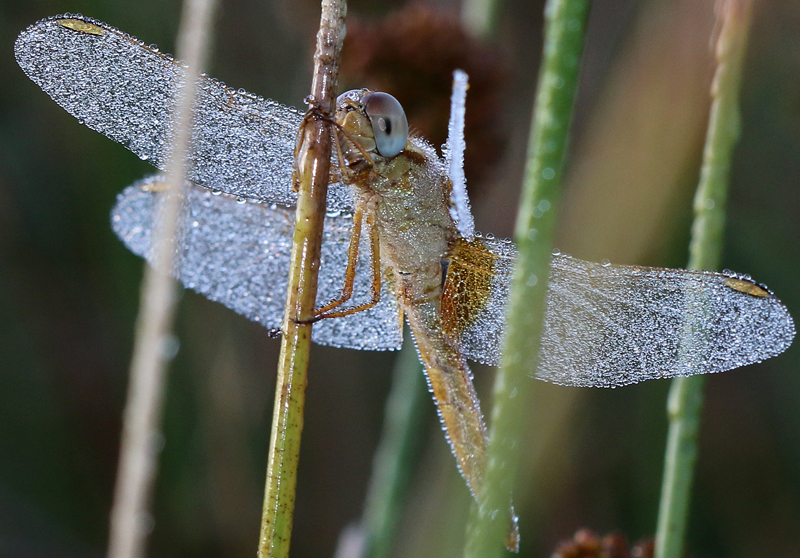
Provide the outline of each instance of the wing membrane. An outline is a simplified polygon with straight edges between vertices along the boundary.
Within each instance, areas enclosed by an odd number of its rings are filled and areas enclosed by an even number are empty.
[[[499,366],[505,326],[505,308],[511,283],[517,250],[512,241],[481,237],[472,241],[460,240],[450,258],[443,295],[443,321],[457,329],[461,342],[461,349],[466,357],[477,362],[494,366]]]
[[[787,310],[776,297],[746,278],[727,273],[595,264],[560,255],[553,259],[543,342],[543,356],[537,377],[559,384],[586,386],[613,387],[650,379],[720,372],[761,361],[781,353],[790,345],[795,333],[793,321]],[[742,284],[751,288],[759,294],[741,290]]]
[[[161,170],[166,169],[175,103],[174,96],[186,74],[184,66],[179,62],[117,29],[95,20],[74,16],[57,16],[39,21],[20,34],[15,44],[16,59],[24,72],[62,107],[89,127],[120,143]],[[187,177],[194,184],[240,197],[290,206],[297,200],[291,185],[296,133],[304,115],[297,110],[242,91],[234,91],[218,81],[204,76],[199,78]],[[331,211],[347,211],[353,208],[349,189],[339,182],[329,185],[328,206]],[[63,26],[63,22],[82,22],[89,32]]]
[[[280,207],[254,203],[241,203],[228,195],[219,195],[191,186],[181,220],[175,274],[184,285],[273,330],[280,328],[283,317],[294,223],[294,212]],[[396,300],[389,281],[384,281],[379,304],[369,310],[341,318],[321,320],[313,328],[312,339],[317,343],[331,346],[371,350],[396,350],[403,342]],[[130,186],[121,193],[112,212],[112,228],[131,251],[153,263],[151,232],[160,207],[163,184],[160,177],[153,177]],[[345,217],[325,219],[318,297],[318,306],[340,296],[347,259],[347,249],[353,221]],[[371,266],[368,238],[362,238],[354,285],[356,295],[370,292]]]
[[[781,353],[790,345],[795,333],[793,321],[786,308],[776,297],[747,278],[735,274],[589,263],[566,255],[557,255],[552,259],[540,364],[535,377],[559,384],[580,386],[615,387],[651,379],[719,372],[758,362]],[[453,266],[468,278],[458,281],[463,285],[469,285],[471,274],[490,272],[489,295],[484,300],[472,294],[457,294],[477,307],[461,315],[470,317],[459,325],[463,349],[468,358],[498,366],[505,322],[504,312],[516,250],[510,242],[483,238],[456,250],[445,289],[457,292],[467,289],[449,284]]]

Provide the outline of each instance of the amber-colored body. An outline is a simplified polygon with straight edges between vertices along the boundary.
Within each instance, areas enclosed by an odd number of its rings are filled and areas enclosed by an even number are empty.
[[[461,238],[449,210],[452,185],[433,149],[422,140],[410,138],[403,151],[394,157],[386,158],[376,153],[371,123],[355,102],[339,107],[336,117],[341,156],[340,165],[343,181],[353,188],[356,201],[356,227],[360,222],[362,212],[371,228],[373,259],[379,253],[384,276],[393,281],[399,309],[408,321],[450,444],[460,470],[474,496],[480,493],[486,467],[486,429],[467,363],[459,348],[458,333],[458,316],[452,312],[443,312],[443,261],[469,249],[469,244]],[[515,547],[517,535],[515,529],[508,547]],[[475,299],[487,298],[476,292]]]

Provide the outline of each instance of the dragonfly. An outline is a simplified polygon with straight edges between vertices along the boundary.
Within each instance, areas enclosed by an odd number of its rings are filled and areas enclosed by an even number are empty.
[[[480,491],[486,466],[486,431],[467,360],[495,366],[500,363],[506,306],[517,250],[512,241],[475,233],[460,169],[463,141],[452,130],[445,159],[423,139],[410,134],[401,105],[388,94],[356,89],[339,96],[336,113],[334,171],[328,193],[320,271],[317,319],[311,337],[318,344],[364,350],[397,350],[402,344],[404,320],[409,324],[457,464],[474,496]],[[743,274],[591,263],[555,251],[551,262],[540,361],[532,376],[561,385],[612,388],[646,380],[725,371],[776,356],[790,345],[796,332],[789,311],[770,290]],[[181,220],[174,273],[184,285],[277,333],[283,318],[296,195],[292,187],[295,139],[304,115],[297,110],[203,76],[199,79],[187,166],[190,187]],[[78,15],[68,14],[41,20],[22,32],[15,44],[15,57],[25,73],[61,106],[87,126],[120,143],[161,170],[167,168],[176,92],[186,77],[186,67],[168,55],[104,23]],[[155,264],[152,236],[164,198],[164,178],[157,174],[131,185],[120,194],[112,213],[112,229],[131,251]]]

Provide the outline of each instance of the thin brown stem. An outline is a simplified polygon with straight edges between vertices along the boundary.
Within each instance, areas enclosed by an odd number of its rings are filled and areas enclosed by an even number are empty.
[[[172,151],[168,173],[169,190],[154,235],[156,265],[147,268],[144,277],[132,359],[129,390],[125,409],[118,471],[111,515],[108,554],[109,558],[138,558],[144,555],[146,539],[153,521],[149,509],[157,468],[159,429],[164,396],[166,365],[175,352],[168,347],[175,344],[171,333],[177,299],[177,286],[170,276],[175,256],[175,234],[184,197],[184,166],[190,135],[191,111],[195,96],[197,79],[205,63],[208,47],[208,32],[216,0],[188,0],[184,5],[178,35],[177,55],[187,63],[186,81],[179,90],[175,121],[179,123],[172,139]]]
[[[345,27],[346,2],[342,0],[323,0],[321,22],[317,37],[311,104],[298,136],[296,171],[298,194],[296,224],[288,285],[287,301],[282,332],[283,336],[279,364],[258,556],[262,558],[286,558],[289,554],[305,396],[312,324],[316,300],[317,283],[331,154],[331,115],[335,107],[339,63]]]

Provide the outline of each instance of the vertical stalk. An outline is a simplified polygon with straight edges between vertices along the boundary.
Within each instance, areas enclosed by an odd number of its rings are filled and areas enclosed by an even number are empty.
[[[461,11],[461,20],[463,25],[470,34],[475,37],[484,38],[491,36],[494,32],[496,25],[497,14],[501,0],[463,0]]]
[[[331,133],[330,116],[335,108],[339,65],[345,32],[346,0],[322,0],[320,28],[317,35],[311,105],[298,135],[297,157],[295,175],[299,195],[295,220],[294,242],[291,259],[276,390],[258,554],[259,558],[287,558],[289,554],[296,484],[312,327],[310,322],[314,312],[331,153]]]
[[[414,454],[418,444],[423,423],[424,406],[429,404],[429,396],[421,365],[410,334],[406,333],[406,341],[394,367],[392,386],[386,403],[384,423],[380,441],[373,460],[373,469],[368,489],[362,523],[367,549],[365,556],[372,558],[389,558],[398,520],[404,502]]]
[[[716,45],[717,68],[711,88],[712,101],[700,179],[694,202],[695,219],[693,223],[688,268],[711,270],[719,267],[722,252],[727,192],[733,150],[740,134],[739,94],[742,69],[752,11],[752,0],[722,0],[717,3],[717,26],[720,32]],[[704,377],[699,375],[673,379],[668,399],[667,409],[670,422],[665,459],[665,466],[657,528],[655,558],[678,558],[682,556],[691,490],[697,451],[697,436],[702,406]]]
[[[168,193],[154,235],[156,257],[154,266],[145,269],[132,358],[129,390],[124,415],[119,464],[111,513],[108,558],[138,558],[145,555],[145,544],[152,520],[149,511],[151,497],[156,476],[159,432],[164,397],[166,364],[173,355],[169,348],[177,298],[177,286],[170,276],[176,251],[174,238],[185,194],[185,172],[184,165],[191,133],[191,110],[196,94],[196,84],[207,57],[210,24],[215,4],[215,0],[187,0],[183,6],[177,41],[177,56],[187,63],[186,80],[176,93],[179,100],[174,118],[178,124],[173,138],[168,173]]]
[[[471,558],[499,556],[502,551],[504,535],[508,534],[508,520],[502,512],[506,507],[517,476],[518,456],[518,441],[524,425],[522,418],[530,403],[530,374],[536,370],[551,255],[556,212],[583,47],[586,23],[590,6],[590,0],[548,0],[545,10],[544,53],[541,66],[520,208],[515,231],[519,252],[508,309],[508,325],[501,366],[496,379],[488,451],[488,464],[485,487],[478,506],[474,506],[467,535],[466,556]]]

